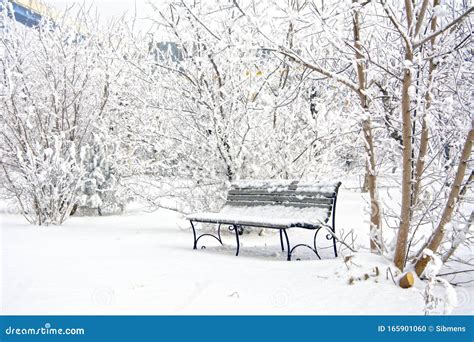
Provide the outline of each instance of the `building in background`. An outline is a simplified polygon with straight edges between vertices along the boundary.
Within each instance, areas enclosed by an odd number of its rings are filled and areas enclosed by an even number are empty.
[[[51,9],[50,9],[45,5],[35,0],[9,0],[7,1],[0,1],[0,11],[4,11],[6,6],[8,6],[13,10],[13,14],[16,21],[20,23],[29,27],[33,27],[39,25],[43,17],[47,16],[49,17],[51,13]]]

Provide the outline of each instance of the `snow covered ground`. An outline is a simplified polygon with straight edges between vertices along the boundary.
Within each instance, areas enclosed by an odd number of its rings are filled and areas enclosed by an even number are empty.
[[[192,250],[192,233],[185,222],[175,212],[159,210],[153,213],[129,212],[123,216],[95,217],[73,217],[61,227],[32,227],[19,215],[1,214],[1,290],[0,305],[2,314],[274,314],[423,314],[423,301],[420,282],[415,288],[405,290],[395,286],[387,270],[391,262],[363,251],[355,255],[347,266],[342,257],[334,259],[326,249],[323,260],[315,260],[307,253],[300,257],[305,260],[288,262],[280,251],[278,234],[267,233],[263,237],[244,233],[240,257],[234,257],[234,235],[223,236],[229,246],[212,248],[213,240],[204,241],[209,246],[204,250]],[[339,229],[358,228],[358,243],[367,245],[363,212],[364,203],[359,194],[342,189],[338,205],[337,222]],[[460,305],[453,313],[459,314],[472,314],[472,288],[457,288]],[[290,232],[290,239],[300,239],[305,232]],[[368,279],[348,284],[349,278],[364,278],[367,273]],[[380,271],[377,277],[375,267]]]

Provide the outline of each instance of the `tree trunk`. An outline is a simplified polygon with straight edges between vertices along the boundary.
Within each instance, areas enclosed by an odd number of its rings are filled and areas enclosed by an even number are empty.
[[[69,215],[72,216],[75,214],[78,208],[78,204],[76,204],[78,203],[74,204]]]
[[[425,161],[429,139],[429,131],[426,116],[431,106],[432,100],[431,93],[431,89],[433,82],[433,75],[437,65],[433,61],[432,55],[429,60],[428,87],[425,97],[425,113],[423,113],[422,121],[422,125],[419,150],[415,170],[415,175],[412,198],[413,205],[416,205],[418,201],[422,175],[424,171]],[[431,22],[431,32],[435,32],[437,27],[437,17],[434,17]],[[439,0],[433,0],[433,7],[439,5]],[[436,40],[435,36],[431,41],[431,45],[433,49]]]
[[[402,135],[403,139],[402,186],[402,191],[401,218],[398,233],[394,261],[395,265],[401,270],[404,268],[406,259],[408,235],[410,226],[411,214],[411,195],[412,173],[411,155],[412,153],[412,125],[410,105],[410,98],[408,90],[411,85],[412,79],[411,71],[409,67],[405,67],[403,79],[402,92]],[[406,46],[406,53],[405,58],[408,62],[413,60],[413,54],[409,46]]]
[[[367,156],[366,174],[365,179],[367,182],[367,188],[370,195],[371,205],[370,241],[371,253],[381,253],[383,248],[382,230],[381,223],[381,206],[378,198],[377,187],[377,177],[375,171],[376,166],[375,151],[372,127],[369,111],[369,103],[365,92],[366,88],[366,68],[364,62],[364,56],[361,51],[362,47],[360,39],[360,32],[359,13],[356,9],[353,14],[353,26],[355,54],[356,58],[359,90],[358,93],[361,106],[364,111],[364,118],[362,124],[365,142],[364,144]],[[356,0],[352,2],[357,2]]]
[[[361,187],[361,192],[363,193],[367,193],[369,190],[369,170],[366,166],[366,171],[364,175],[364,178],[363,183]]]
[[[455,177],[447,203],[445,207],[440,221],[436,229],[433,233],[426,247],[435,253],[437,251],[444,237],[445,229],[446,224],[450,222],[455,208],[460,195],[461,189],[467,166],[467,162],[469,159],[471,154],[474,137],[474,120],[471,124],[471,128],[467,136],[460,159]],[[415,271],[420,277],[429,261],[429,257],[423,256],[423,251],[420,251],[420,255],[418,261],[415,266]]]
[[[370,244],[371,252],[376,253],[382,253],[383,246],[381,221],[381,206],[378,198],[377,183],[377,177],[375,173],[375,160],[373,139],[372,130],[372,126],[370,118],[365,119],[363,122],[364,137],[366,142],[366,152],[368,156],[367,167],[367,175],[368,187],[371,203],[370,236]]]

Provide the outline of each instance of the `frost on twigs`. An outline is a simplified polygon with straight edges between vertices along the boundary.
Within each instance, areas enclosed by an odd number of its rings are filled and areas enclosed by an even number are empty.
[[[344,263],[344,271],[341,266],[341,272],[345,272],[348,285],[354,285],[358,283],[366,283],[364,282],[377,283],[383,281],[382,271],[383,265],[379,262],[381,261],[380,257],[375,257],[369,256],[369,259],[367,259],[367,255],[357,253],[344,257],[343,261]]]
[[[451,284],[446,280],[438,276],[438,274],[443,264],[441,259],[430,250],[426,248],[423,253],[423,256],[431,258],[424,272],[424,276],[429,279],[422,293],[425,301],[425,315],[442,314],[450,314],[457,304],[457,295],[455,290]]]
[[[120,175],[118,161],[120,160],[119,153],[119,144],[113,141],[108,135],[99,131],[93,133],[89,144],[83,147],[81,151],[82,160],[85,170],[84,178],[79,191],[79,202],[82,208],[88,208],[96,210],[99,215],[110,213],[120,213],[125,205],[126,199],[119,187]]]
[[[119,92],[116,88],[118,72],[113,73],[115,60],[111,59],[110,42],[90,32],[82,35],[67,25],[53,25],[46,20],[33,29],[20,24],[0,11],[2,29],[0,75],[3,84],[2,92],[9,95],[0,97],[0,125],[3,129],[0,141],[2,158],[0,178],[4,187],[17,199],[22,213],[31,223],[41,225],[62,224],[76,208],[78,202],[80,189],[84,189],[86,183],[98,185],[97,189],[106,191],[100,184],[108,180],[100,169],[100,163],[93,163],[93,169],[86,168],[85,159],[100,159],[99,155],[89,158],[82,153],[85,147],[94,145],[90,134],[100,125],[99,118],[109,121],[105,131],[112,131],[110,115],[120,110],[121,116],[126,116],[124,108],[125,98],[117,99]],[[90,194],[89,201],[99,204],[104,202],[103,192],[97,191]],[[87,13],[78,13],[76,17],[88,22]],[[109,108],[113,103],[115,110]]]

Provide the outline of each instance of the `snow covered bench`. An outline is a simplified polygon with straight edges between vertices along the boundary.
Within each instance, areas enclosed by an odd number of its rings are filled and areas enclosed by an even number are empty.
[[[194,238],[194,249],[197,249],[198,240],[206,235],[212,237],[222,244],[221,233],[221,225],[229,225],[229,229],[235,232],[237,246],[236,255],[238,255],[240,247],[239,234],[244,226],[250,227],[279,229],[282,252],[285,250],[283,238],[285,238],[287,254],[287,260],[291,260],[291,255],[296,248],[304,246],[310,249],[320,258],[316,244],[316,238],[320,230],[329,230],[326,238],[332,241],[334,253],[337,258],[336,240],[334,236],[335,228],[335,214],[337,195],[341,182],[315,182],[287,180],[283,181],[265,180],[253,180],[249,181],[238,181],[233,183],[227,197],[227,201],[219,213],[207,212],[188,215],[186,219],[190,221]],[[312,246],[305,244],[298,244],[292,247],[288,238],[287,229],[299,228],[315,230]],[[197,236],[195,222],[218,224],[217,235],[206,233]],[[327,224],[331,218],[331,223]]]

